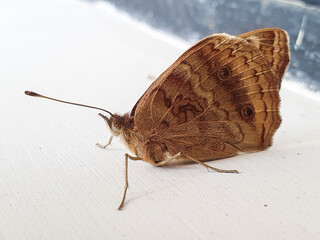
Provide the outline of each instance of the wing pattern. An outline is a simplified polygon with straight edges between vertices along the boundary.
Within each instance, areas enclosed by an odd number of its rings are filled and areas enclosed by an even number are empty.
[[[225,34],[214,34],[204,39],[188,50],[152,84],[133,109],[135,125],[139,132],[143,135],[165,143],[169,150],[174,153],[180,152],[185,156],[202,160],[206,160],[227,157],[234,155],[240,151],[254,151],[264,149],[271,145],[272,137],[282,122],[279,113],[279,90],[282,76],[288,63],[285,58],[289,56],[288,50],[281,46],[270,48],[272,40],[265,40],[272,30],[266,31],[256,31],[235,37]],[[273,39],[278,42],[286,36],[285,32],[276,29]]]

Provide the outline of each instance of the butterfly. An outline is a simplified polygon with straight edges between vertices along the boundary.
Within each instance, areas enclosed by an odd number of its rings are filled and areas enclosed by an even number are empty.
[[[290,60],[288,36],[285,30],[274,28],[266,28],[249,32],[236,36],[232,36],[225,33],[211,35],[201,40],[184,53],[165,71],[156,79],[136,103],[131,111],[123,115],[115,114],[103,109],[96,108],[107,112],[109,116],[99,114],[105,121],[111,132],[111,136],[107,144],[98,146],[104,148],[110,145],[114,136],[119,136],[130,150],[133,155],[125,154],[126,177],[125,188],[119,211],[124,206],[128,185],[128,160],[141,160],[156,166],[163,166],[173,160],[186,159],[219,172],[237,173],[237,170],[223,170],[207,165],[205,161],[230,157],[242,152],[249,152],[265,150],[272,144],[272,138],[281,123],[279,108],[280,98],[279,93],[282,79]],[[27,95],[49,98],[36,93],[26,91]],[[83,106],[92,107],[86,105],[76,104]]]

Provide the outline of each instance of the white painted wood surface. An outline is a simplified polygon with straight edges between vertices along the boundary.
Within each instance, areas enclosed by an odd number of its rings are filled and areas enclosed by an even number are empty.
[[[276,134],[273,147],[264,152],[240,155],[229,159],[209,162],[213,167],[238,169],[240,174],[219,174],[194,164],[157,168],[142,162],[129,162],[129,188],[126,204],[123,211],[117,211],[124,185],[124,154],[128,151],[117,139],[108,150],[96,148],[95,142],[105,143],[109,135],[104,124],[95,111],[28,97],[23,94],[24,90],[33,90],[55,97],[103,107],[113,112],[128,112],[151,83],[147,75],[160,75],[187,47],[179,48],[161,34],[152,31],[132,21],[104,3],[91,4],[75,0],[17,1],[3,0],[0,5],[0,208],[0,239],[233,239],[320,239],[320,97],[285,81],[281,91],[283,124]]]

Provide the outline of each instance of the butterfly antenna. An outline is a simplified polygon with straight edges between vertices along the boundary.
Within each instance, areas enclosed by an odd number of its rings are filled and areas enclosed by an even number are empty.
[[[53,98],[42,95],[31,91],[25,91],[24,93],[29,96],[43,98],[55,101],[64,103],[73,105],[77,105],[78,106],[90,108],[100,110],[106,112],[112,116],[114,115],[110,112],[104,109],[92,106],[81,104],[69,102]]]

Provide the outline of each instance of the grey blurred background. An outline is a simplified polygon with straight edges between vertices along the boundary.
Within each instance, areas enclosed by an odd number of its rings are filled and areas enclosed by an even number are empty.
[[[287,76],[287,78],[304,83],[311,89],[316,91],[320,91],[320,0],[306,0],[302,1],[294,0],[191,0],[104,0],[112,3],[118,8],[128,13],[135,18],[157,28],[178,36],[192,43],[208,35],[215,33],[225,32],[230,34],[235,35],[260,28],[271,27],[277,27],[285,29],[290,34],[291,61]]]

